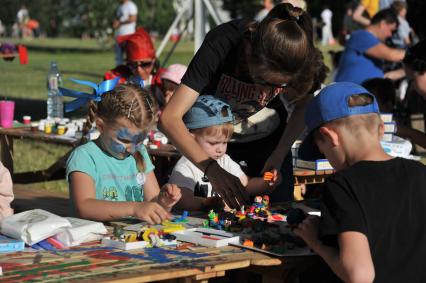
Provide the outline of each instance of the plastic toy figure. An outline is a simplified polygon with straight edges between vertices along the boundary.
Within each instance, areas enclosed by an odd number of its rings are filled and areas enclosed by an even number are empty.
[[[189,214],[188,211],[183,211],[182,215],[179,217],[177,217],[170,222],[177,223],[184,223],[188,222],[187,218]]]
[[[264,195],[262,201],[263,204],[265,209],[269,209],[269,200],[270,202],[269,197],[268,195]]]
[[[113,234],[115,238],[119,240],[123,240],[125,239],[124,234],[124,232],[123,227],[119,226],[120,225],[115,225],[113,229]]]
[[[254,199],[254,206],[257,207],[261,207],[262,205],[262,197],[260,196],[256,196]]]

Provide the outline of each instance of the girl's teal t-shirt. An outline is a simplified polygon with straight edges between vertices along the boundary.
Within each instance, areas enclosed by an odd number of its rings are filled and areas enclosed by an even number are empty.
[[[96,186],[96,199],[100,200],[117,201],[144,201],[143,189],[146,178],[145,174],[154,170],[154,166],[151,161],[145,146],[141,144],[138,148],[145,162],[145,171],[140,173],[137,167],[135,158],[131,156],[121,160],[113,157],[107,154],[98,147],[94,142],[91,141],[76,148],[71,154],[67,162],[66,175],[67,181],[70,173],[77,171],[87,174],[92,178]]]

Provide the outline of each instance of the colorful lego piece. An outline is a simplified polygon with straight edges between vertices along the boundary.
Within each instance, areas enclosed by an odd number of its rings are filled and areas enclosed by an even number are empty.
[[[254,247],[254,242],[252,240],[246,239],[245,239],[243,243],[243,246],[250,247]]]
[[[189,215],[188,211],[183,211],[182,215],[179,217],[177,217],[170,222],[179,223],[186,223],[188,222],[187,218]]]
[[[263,176],[263,180],[268,181],[272,181],[274,176],[275,175],[271,172],[265,172]]]

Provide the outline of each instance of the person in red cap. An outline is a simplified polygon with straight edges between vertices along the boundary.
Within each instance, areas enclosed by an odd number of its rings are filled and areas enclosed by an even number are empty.
[[[142,79],[144,82],[145,87],[156,85],[160,85],[161,83],[157,69],[158,62],[156,58],[154,46],[150,36],[143,28],[138,28],[136,32],[132,34],[117,37],[117,42],[124,47],[126,57],[126,61],[125,65],[120,65],[111,70],[107,71],[104,76],[105,81],[118,77],[122,77],[119,82],[122,83],[128,81],[138,81]]]

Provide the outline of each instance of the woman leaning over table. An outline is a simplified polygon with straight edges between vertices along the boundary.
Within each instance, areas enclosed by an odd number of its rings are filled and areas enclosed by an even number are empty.
[[[214,190],[220,194],[228,205],[235,208],[248,200],[238,179],[225,171],[203,151],[191,136],[182,121],[182,117],[195,102],[199,94],[211,94],[226,100],[232,107],[236,125],[235,141],[229,145],[229,153],[234,160],[238,161],[242,160],[246,161],[249,169],[248,175],[255,176],[266,170],[280,168],[283,175],[283,186],[275,190],[271,197],[272,201],[288,200],[292,197],[293,183],[290,148],[295,139],[299,136],[304,127],[303,122],[304,105],[311,96],[311,91],[316,89],[325,77],[326,70],[320,52],[313,46],[312,24],[310,16],[300,8],[296,8],[289,4],[279,4],[273,8],[265,19],[260,22],[253,22],[246,20],[236,20],[220,25],[208,33],[202,45],[192,60],[180,85],[160,118],[160,128],[172,141],[182,154],[204,171],[212,184]]]

